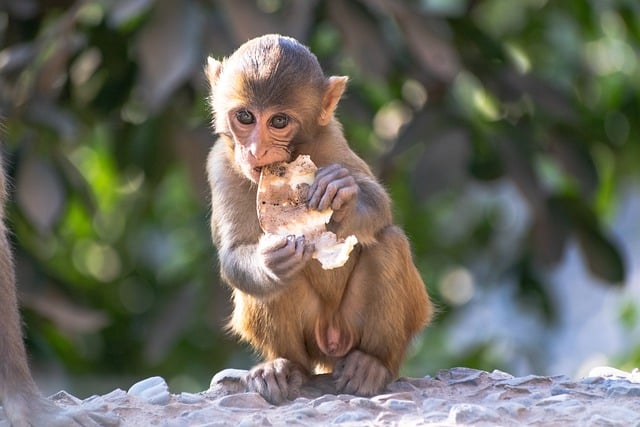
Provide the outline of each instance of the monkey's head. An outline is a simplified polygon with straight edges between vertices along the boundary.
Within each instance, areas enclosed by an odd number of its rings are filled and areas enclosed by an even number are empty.
[[[332,122],[334,111],[346,85],[347,77],[325,77],[317,59],[309,49],[292,38],[276,35],[266,35],[248,41],[229,57],[220,62],[210,57],[206,69],[206,73],[211,89],[210,100],[212,108],[216,133],[229,136],[234,142],[235,163],[246,177],[257,182],[262,167],[279,161],[292,161],[298,144],[312,144],[318,131]]]

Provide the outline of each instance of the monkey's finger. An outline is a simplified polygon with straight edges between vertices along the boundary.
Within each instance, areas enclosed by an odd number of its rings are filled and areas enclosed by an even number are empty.
[[[346,204],[350,202],[356,198],[358,192],[358,188],[355,182],[353,186],[347,186],[340,189],[338,191],[332,202],[331,207],[334,211],[343,208]]]
[[[352,357],[347,360],[347,364],[353,367],[351,378],[344,378],[344,383],[343,392],[355,394],[363,396],[370,396],[382,391],[384,387],[391,375],[387,368],[375,357],[363,352],[358,351],[353,353]]]
[[[272,252],[281,248],[285,247],[290,241],[292,236],[285,236],[273,234],[266,234],[261,237],[259,244],[259,249],[261,253]]]
[[[337,363],[335,372],[338,376],[336,380],[336,385],[339,390],[349,393],[353,393],[357,391],[359,382],[361,377],[366,374],[366,368],[374,358],[358,350],[354,350]]]
[[[284,402],[286,399],[286,393],[281,387],[278,377],[279,377],[278,373],[272,363],[264,372],[263,378],[266,385],[266,390],[265,390],[267,398],[270,402],[278,404]]]
[[[293,252],[289,254],[283,262],[282,265],[283,268],[292,272],[297,272],[301,266],[304,259],[305,249],[307,245],[303,236],[299,236],[295,241],[295,245],[293,249]]]
[[[304,236],[299,236],[288,240],[285,246],[274,253],[278,258],[282,262],[286,261],[291,260],[295,261],[300,259],[303,253],[305,244],[305,240]]]
[[[368,372],[364,379],[363,383],[361,384],[359,393],[369,396],[373,395],[381,390],[387,382],[387,378],[390,377],[390,372],[383,366],[379,364],[371,367]]]
[[[350,174],[349,170],[340,164],[335,163],[324,167],[319,168],[316,174],[316,180],[321,180],[326,179],[331,180],[339,178],[346,176]]]
[[[349,361],[349,355],[338,362],[334,370],[334,375],[336,382],[336,387],[338,391],[343,391],[346,385],[352,377],[354,373],[354,367]]]
[[[278,246],[263,248],[261,251],[261,253],[268,261],[276,263],[288,258],[295,253],[296,243],[296,239],[285,239],[283,246]]]
[[[290,362],[285,359],[277,359],[274,363],[274,374],[280,396],[283,401],[289,399],[290,389],[289,379],[290,367]]]
[[[277,276],[283,279],[293,276],[295,274],[304,266],[305,262],[308,258],[305,257],[305,249],[308,245],[302,235],[294,240],[290,241],[286,247],[265,256],[265,265]]]
[[[261,364],[261,366],[250,371],[248,375],[246,380],[247,386],[248,391],[252,392],[256,392],[271,403],[279,403],[273,400],[278,396],[274,396],[271,389],[270,390],[268,379],[267,366]]]
[[[280,277],[288,271],[291,267],[297,263],[295,253],[296,255],[295,242],[290,242],[287,246],[276,251],[264,254],[263,257],[265,266],[272,271],[278,276]]]
[[[362,395],[368,395],[363,388],[363,386],[366,381],[367,377],[370,373],[372,361],[364,359],[366,360],[361,360],[361,363],[355,363],[354,365],[356,366],[354,375],[351,379],[347,384],[345,388],[348,393],[352,393]]]
[[[262,367],[256,367],[252,369],[246,374],[245,378],[245,382],[247,386],[247,391],[254,392],[260,392],[261,386],[260,388],[260,383],[262,375]]]
[[[331,207],[336,196],[341,189],[356,185],[354,180],[351,176],[347,176],[333,181],[326,186],[325,191],[320,200],[317,207],[318,210],[321,211]]]
[[[313,255],[315,251],[315,244],[308,242],[310,243],[306,243],[304,247],[303,260],[307,261],[312,258]]]
[[[342,384],[343,382],[342,391],[346,393],[353,394],[357,393],[359,389],[366,371],[364,363],[348,363],[348,369],[343,372]]]
[[[307,206],[312,209],[318,208],[320,201],[328,186],[334,181],[349,176],[349,171],[341,166],[336,164],[323,168],[319,169],[313,182],[309,189],[310,197]]]

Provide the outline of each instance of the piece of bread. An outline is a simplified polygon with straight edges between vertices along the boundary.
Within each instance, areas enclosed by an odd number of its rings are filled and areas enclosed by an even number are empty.
[[[326,230],[326,225],[330,220],[334,210],[329,208],[323,211],[311,210],[306,206],[309,196],[309,188],[314,180],[317,168],[308,155],[301,155],[291,163],[282,162],[266,166],[262,168],[257,194],[257,212],[260,225],[265,233],[280,235],[304,236],[307,241],[314,243],[315,247],[313,257],[319,261],[324,269],[331,269],[339,267],[346,263],[350,253],[357,242],[357,238],[352,235],[344,239],[338,239],[334,233]]]

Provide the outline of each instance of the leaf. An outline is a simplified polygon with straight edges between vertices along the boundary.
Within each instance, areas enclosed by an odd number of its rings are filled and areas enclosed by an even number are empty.
[[[480,180],[489,181],[501,178],[505,173],[505,166],[503,160],[498,152],[498,148],[492,142],[485,139],[474,138],[472,146],[473,148],[473,154],[468,166],[470,173],[476,178]]]
[[[257,2],[253,0],[217,0],[217,4],[225,12],[225,20],[232,32],[236,43],[243,43],[247,40],[263,34],[278,33],[294,37],[302,42],[308,38],[309,29],[313,26],[314,12],[318,0],[277,2]],[[270,3],[277,6],[273,9],[269,10],[267,6]]]
[[[583,255],[590,271],[600,278],[614,285],[622,285],[626,276],[625,264],[620,253],[614,244],[598,229],[580,228],[577,231],[578,240],[581,246]]]
[[[361,71],[365,74],[379,78],[386,78],[391,68],[392,63],[391,59],[392,53],[388,48],[376,22],[369,16],[348,2],[339,0],[333,0],[328,3],[329,17],[339,28],[341,33],[344,53],[355,60]]]
[[[119,27],[137,18],[148,11],[153,4],[153,0],[116,0],[108,4],[109,10],[108,17],[110,26]]]
[[[575,181],[582,195],[586,197],[590,197],[594,195],[598,185],[598,174],[593,160],[587,146],[577,141],[570,135],[551,135],[548,139],[550,153],[557,159],[564,169]],[[573,130],[567,130],[567,134]]]
[[[554,265],[561,261],[563,257],[569,230],[566,221],[564,221],[562,213],[552,197],[546,204],[546,209],[540,209],[534,212],[532,223],[529,233],[529,240],[528,244],[531,250],[531,255],[536,262],[545,265]]]
[[[589,269],[592,273],[612,284],[619,285],[623,284],[626,274],[625,264],[620,253],[612,242],[603,234],[594,230],[578,230],[578,238]]]
[[[414,171],[413,176],[413,183],[415,192],[423,201],[433,194],[444,189],[451,189],[463,183],[467,177],[466,171],[471,154],[470,145],[466,133],[460,130],[450,129],[430,137]]]
[[[596,276],[614,285],[620,285],[624,282],[626,275],[625,263],[620,252],[616,246],[603,231],[600,223],[594,212],[583,200],[573,196],[562,196],[555,199],[570,221],[579,243],[588,268]]]
[[[405,37],[408,48],[422,67],[438,79],[445,82],[452,82],[457,75],[461,68],[460,60],[457,52],[446,36],[449,30],[446,21],[431,19],[414,8],[407,2],[402,2],[387,0],[365,0],[373,9],[377,9],[385,15],[391,15],[397,22],[398,27]]]
[[[400,134],[387,154],[390,158],[401,154],[415,145],[425,140],[433,131],[441,128],[445,124],[446,118],[439,112],[433,109],[424,109],[413,116],[411,121],[400,129]]]
[[[20,163],[16,180],[16,193],[17,203],[33,226],[42,234],[49,233],[60,218],[66,199],[66,195],[60,178],[51,163],[44,159],[30,155]]]
[[[5,75],[21,71],[33,61],[37,54],[37,49],[35,43],[31,42],[24,43],[20,43],[7,47],[0,51],[0,73]]]
[[[200,5],[193,1],[176,2],[175,1],[160,1],[152,16],[151,20],[144,28],[136,43],[136,54],[141,67],[140,73],[138,77],[144,101],[152,111],[156,111],[163,107],[174,90],[186,81],[204,62],[200,43],[202,31],[205,22],[204,15]]]
[[[554,121],[568,123],[575,123],[578,118],[578,115],[571,101],[564,92],[553,84],[536,77],[531,74],[521,74],[508,68],[506,71],[500,72],[488,77],[494,81],[492,87],[500,88],[498,96],[516,97],[518,94],[530,96],[536,106],[536,112],[542,118],[549,118]]]
[[[35,290],[27,292],[23,292],[20,296],[21,303],[25,306],[33,310],[43,317],[54,323],[59,330],[69,336],[94,333],[98,332],[107,326],[111,321],[109,315],[103,311],[90,308],[78,305],[66,296],[56,289],[48,287],[44,289]]]
[[[497,139],[498,149],[502,162],[505,166],[507,174],[514,182],[522,194],[534,210],[543,208],[545,200],[545,196],[531,163],[530,144],[526,136],[517,134],[512,134],[509,139],[501,138]]]

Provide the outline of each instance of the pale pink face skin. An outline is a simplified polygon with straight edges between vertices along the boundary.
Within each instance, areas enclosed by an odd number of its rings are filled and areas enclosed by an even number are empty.
[[[291,160],[291,144],[300,127],[300,123],[292,112],[267,109],[263,111],[253,110],[243,107],[238,107],[230,110],[227,116],[228,123],[235,142],[235,160],[246,177],[255,182],[259,181],[260,171],[263,166],[278,162]]]

